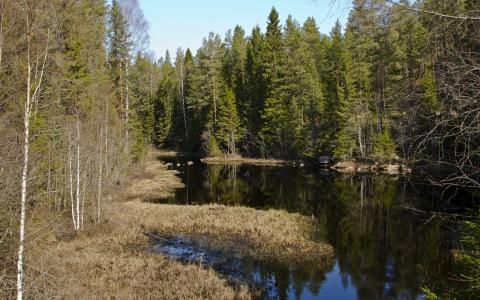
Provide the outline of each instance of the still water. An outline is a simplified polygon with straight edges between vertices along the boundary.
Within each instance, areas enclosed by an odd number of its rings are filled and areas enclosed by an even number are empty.
[[[408,177],[373,175],[338,175],[325,170],[310,170],[299,168],[244,165],[207,165],[197,162],[190,166],[186,165],[183,157],[161,159],[181,166],[176,167],[186,187],[176,191],[175,196],[162,202],[188,205],[214,203],[246,206],[262,209],[276,208],[315,217],[324,229],[320,234],[322,239],[331,244],[335,250],[335,261],[320,274],[307,268],[299,269],[292,266],[281,266],[237,256],[235,253],[222,253],[200,241],[194,241],[180,237],[165,237],[155,243],[157,251],[188,262],[200,255],[204,263],[227,277],[234,274],[251,284],[262,285],[265,291],[260,298],[273,299],[423,299],[421,287],[427,285],[441,291],[458,288],[458,281],[453,280],[455,271],[450,251],[459,242],[455,230],[455,224],[438,215],[428,212],[450,209],[446,195]],[[214,263],[218,255],[233,263],[225,272],[225,263],[219,266]]]

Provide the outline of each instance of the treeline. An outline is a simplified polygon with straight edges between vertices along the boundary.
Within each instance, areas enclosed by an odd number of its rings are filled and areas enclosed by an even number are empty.
[[[87,224],[102,222],[103,218],[102,208],[105,195],[122,180],[132,162],[142,157],[152,135],[144,133],[141,120],[148,108],[142,104],[154,94],[131,85],[137,80],[144,82],[148,78],[153,90],[157,85],[157,78],[150,64],[143,70],[139,59],[133,69],[131,65],[135,53],[144,51],[148,36],[148,27],[136,0],[113,1],[111,7],[103,0],[24,0],[0,0],[0,229],[1,298],[10,298],[15,289],[20,300],[24,292],[24,279],[35,267],[25,269],[24,258],[42,231],[30,233],[29,226],[47,221],[41,219],[39,211],[51,210],[67,221],[67,226],[79,231]],[[13,259],[12,250],[18,255]]]
[[[159,88],[155,100],[155,126],[153,139],[157,145],[213,155],[239,153],[251,156],[290,158],[326,154],[345,159],[364,158],[379,160],[391,160],[400,158],[442,160],[457,164],[455,157],[461,155],[465,162],[479,159],[471,150],[479,146],[478,126],[472,123],[479,113],[472,114],[465,119],[465,113],[477,107],[478,95],[471,84],[479,82],[474,68],[479,62],[478,2],[450,0],[437,1],[425,0],[411,4],[407,1],[354,0],[345,30],[338,22],[328,35],[320,33],[314,18],[308,18],[302,25],[289,16],[283,26],[274,7],[268,17],[266,33],[256,26],[248,37],[239,25],[222,40],[218,34],[210,33],[194,57],[190,50],[177,52],[174,63],[168,53],[158,64],[161,71]],[[462,123],[470,125],[468,132],[457,125]]]

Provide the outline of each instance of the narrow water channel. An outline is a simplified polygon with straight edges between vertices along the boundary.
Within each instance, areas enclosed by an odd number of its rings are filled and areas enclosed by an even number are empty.
[[[183,261],[193,260],[200,255],[207,265],[227,276],[234,272],[250,283],[263,285],[266,292],[262,297],[268,299],[423,299],[421,286],[435,286],[446,291],[452,288],[458,288],[458,282],[452,279],[455,271],[450,251],[458,242],[455,224],[428,212],[455,208],[451,205],[457,203],[454,198],[449,199],[443,193],[408,177],[373,175],[341,175],[322,170],[309,170],[301,168],[242,165],[206,165],[197,161],[192,165],[186,164],[187,159],[180,157],[173,158],[163,157],[162,161],[171,162],[180,172],[180,176],[186,187],[176,191],[175,196],[160,202],[190,205],[214,203],[246,206],[262,209],[276,208],[315,217],[324,229],[318,236],[332,245],[335,250],[335,262],[321,274],[311,272],[308,268],[300,269],[289,266],[280,266],[236,257],[235,253],[223,254],[200,242],[176,237],[167,237],[155,242],[156,250]],[[214,255],[219,255],[235,264],[237,269],[231,271],[216,268]],[[456,194],[457,199],[468,202],[468,197]]]

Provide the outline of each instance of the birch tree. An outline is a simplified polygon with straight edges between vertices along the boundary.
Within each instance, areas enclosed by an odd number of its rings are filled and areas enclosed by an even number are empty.
[[[27,64],[27,73],[26,96],[24,106],[24,118],[23,122],[24,128],[23,155],[23,166],[21,180],[21,192],[19,226],[19,244],[17,264],[17,300],[22,300],[24,296],[24,262],[25,240],[25,226],[26,212],[27,190],[30,142],[30,121],[32,113],[32,109],[38,100],[41,87],[48,54],[48,34],[44,54],[36,52],[36,56],[33,60],[31,56],[32,46],[32,25],[30,16],[29,1],[25,0],[24,4],[26,32]],[[43,60],[39,57],[43,55]]]

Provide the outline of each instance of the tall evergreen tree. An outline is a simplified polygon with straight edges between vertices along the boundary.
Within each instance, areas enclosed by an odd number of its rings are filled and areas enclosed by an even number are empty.
[[[278,13],[274,7],[273,7],[268,18],[265,45],[262,54],[263,69],[266,82],[266,96],[262,118],[262,135],[266,143],[267,149],[270,153],[284,157],[288,155],[287,140],[289,135],[288,130],[288,108],[283,100],[281,96],[281,81],[284,75],[284,71],[282,68],[282,64],[285,57],[283,35]]]
[[[225,95],[221,103],[219,111],[218,127],[218,131],[217,136],[219,140],[227,149],[227,153],[232,154],[237,154],[237,145],[243,136],[245,131],[241,123],[240,118],[237,111],[237,106],[234,92],[228,88],[226,89]]]
[[[266,81],[264,76],[263,53],[265,45],[265,38],[258,26],[253,29],[247,45],[247,50],[245,68],[245,105],[247,118],[246,123],[247,124],[246,147],[247,152],[251,154],[260,154],[262,147],[259,145],[261,141],[259,134],[261,127],[261,121],[259,112],[263,111],[266,95]]]
[[[125,66],[126,62],[129,58],[130,44],[126,18],[123,14],[117,0],[113,0],[110,12],[108,37],[109,39],[109,46],[108,63],[112,80],[114,84],[114,88],[117,100],[116,106],[119,113],[123,118],[125,114],[126,107],[125,106],[125,96],[127,83],[127,75],[125,72]]]
[[[245,71],[247,55],[247,41],[245,37],[245,32],[243,28],[237,25],[233,32],[233,36],[229,39],[226,38],[226,47],[223,65],[225,84],[234,91],[237,103],[243,126],[247,127],[248,112],[249,108],[247,104],[246,77]]]
[[[157,146],[174,147],[172,139],[168,139],[172,127],[173,117],[173,109],[175,101],[178,97],[177,92],[177,86],[175,70],[171,60],[169,52],[167,51],[164,58],[160,61],[159,66],[161,70],[161,74],[155,102],[155,143]]]
[[[223,96],[224,88],[224,82],[222,74],[222,59],[224,55],[224,49],[219,34],[210,33],[208,38],[204,39],[202,47],[197,51],[195,72],[192,83],[192,89],[187,99],[191,106],[195,109],[196,113],[191,126],[191,138],[193,145],[199,146],[202,141],[204,145],[215,144],[216,134],[218,127],[218,112],[220,100]]]

